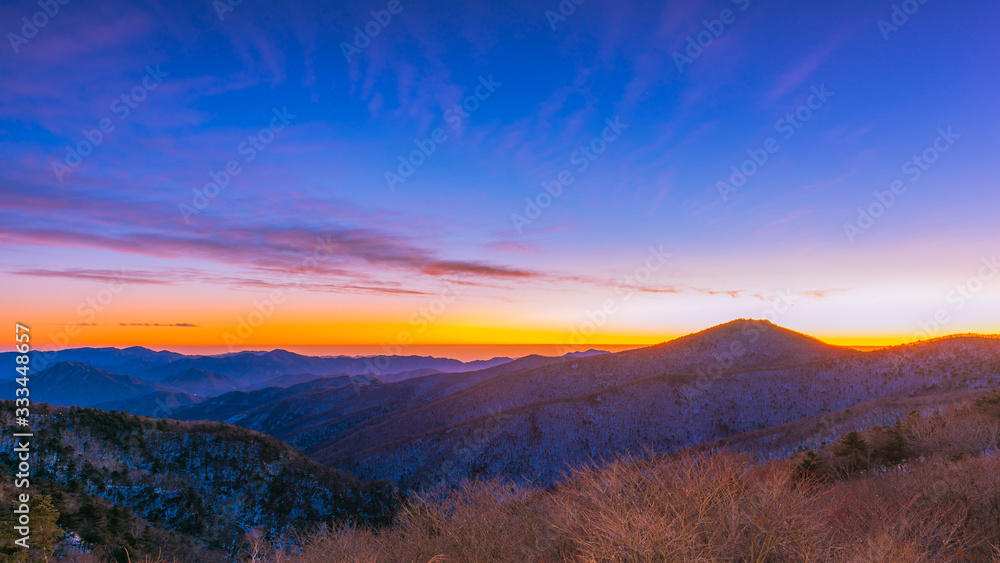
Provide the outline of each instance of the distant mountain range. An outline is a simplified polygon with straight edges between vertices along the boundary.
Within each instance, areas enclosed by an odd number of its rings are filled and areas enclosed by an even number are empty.
[[[644,458],[690,448],[711,449],[723,446],[768,457],[787,457],[806,448],[820,449],[851,431],[890,425],[916,411],[929,415],[1000,386],[1000,340],[993,336],[963,335],[870,351],[834,346],[764,321],[738,320],[659,345],[611,354],[597,351],[466,363],[439,358],[379,357],[368,360],[400,371],[375,375],[363,372],[364,358],[310,358],[283,351],[192,357],[140,348],[67,350],[52,355],[60,361],[32,374],[30,390],[40,449],[51,454],[37,475],[73,531],[95,545],[122,546],[135,554],[152,545],[149,535],[181,554],[201,550],[191,561],[229,561],[247,530],[260,529],[273,537],[335,521],[344,523],[387,522],[399,505],[399,494],[474,477],[503,477],[548,487],[576,468],[624,457]],[[12,402],[5,401],[8,435],[16,429]],[[122,523],[107,533],[111,517]],[[15,382],[3,381],[10,398]],[[0,494],[12,485],[0,478]],[[75,406],[50,408],[38,403]]]
[[[105,401],[94,404],[94,408],[106,411],[117,411],[159,418],[167,418],[174,412],[180,408],[200,403],[207,398],[182,392],[168,391],[157,391],[152,393],[126,399]]]
[[[30,392],[33,402],[43,402],[55,405],[92,406],[98,403],[131,399],[163,390],[158,384],[133,377],[114,373],[77,361],[69,361],[56,364],[45,370],[31,374]],[[14,390],[19,386],[13,381],[4,381],[5,398],[14,398]]]
[[[267,433],[287,441],[300,449],[307,450],[325,441],[419,406],[427,402],[445,398],[483,381],[527,368],[553,363],[567,363],[574,360],[560,357],[530,356],[475,372],[433,374],[393,383],[384,383],[374,379],[316,380],[281,389],[273,387],[257,391],[228,393],[188,408],[179,409],[170,416],[184,420],[219,420]]]
[[[33,352],[31,365],[35,370],[32,385],[32,399],[57,405],[91,406],[148,415],[165,416],[177,407],[195,404],[207,398],[234,391],[260,389],[270,386],[287,387],[321,378],[358,376],[383,377],[390,382],[435,373],[473,371],[510,362],[509,358],[464,362],[452,359],[416,356],[336,357],[311,357],[280,350],[265,352],[245,352],[212,356],[188,356],[166,351],[155,351],[140,347],[123,348],[83,348],[49,352]],[[16,352],[0,353],[0,361],[13,363]],[[13,397],[14,382],[4,380],[0,385],[8,390],[7,397]],[[17,374],[11,370],[10,379]]]
[[[195,370],[227,376],[243,385],[255,385],[271,379],[292,374],[311,374],[319,377],[335,375],[367,375],[394,380],[436,372],[462,372],[479,370],[508,362],[512,359],[503,357],[467,362],[446,358],[415,356],[384,356],[362,357],[340,356],[317,357],[297,354],[283,350],[264,352],[246,352],[208,356],[189,356],[166,351],[155,351],[140,347],[122,348],[81,348],[50,352],[31,351],[32,365],[35,370],[44,370],[58,363],[69,362],[84,363],[100,369],[149,381],[161,381]],[[13,362],[16,352],[0,353],[0,362]]]
[[[611,354],[592,351],[557,357],[534,356],[465,363],[447,359],[418,357],[316,358],[280,351],[212,356],[185,356],[142,349],[90,349],[59,352],[58,357],[77,358],[34,375],[32,397],[49,403],[82,405],[175,419],[221,421],[269,434],[307,453],[315,460],[365,479],[381,479],[409,488],[478,475],[523,478],[542,484],[552,484],[562,472],[588,461],[668,451],[757,432],[862,404],[872,416],[892,418],[913,398],[946,395],[1000,385],[1000,340],[988,336],[966,335],[865,352],[831,345],[765,321],[738,320],[659,345]],[[372,374],[370,363],[399,372]],[[114,364],[123,370],[143,368],[129,375],[107,369]],[[79,362],[82,357],[97,363],[88,366]],[[800,428],[795,435],[814,436]]]
[[[160,385],[184,391],[185,393],[204,396],[214,396],[241,389],[244,385],[238,381],[222,374],[195,368],[191,368],[183,372],[170,375],[159,381]]]
[[[284,375],[307,373],[319,376],[344,375],[372,375],[376,377],[423,369],[445,372],[471,371],[507,362],[510,358],[496,358],[492,360],[464,363],[454,359],[413,356],[381,356],[370,358],[340,357],[317,357],[305,356],[281,350],[266,352],[246,352],[222,356],[204,356],[184,357],[134,375],[152,380],[163,379],[193,369],[211,371],[231,377],[245,384],[255,384]]]
[[[220,420],[272,434],[305,451],[316,460],[368,479],[385,479],[409,488],[476,475],[526,478],[541,484],[552,484],[562,472],[592,460],[669,451],[782,424],[821,413],[839,411],[862,402],[1000,385],[1000,340],[974,336],[939,340],[866,352],[826,344],[814,338],[761,321],[739,320],[653,347],[581,358],[529,357],[489,369],[461,374],[434,374],[393,383],[301,390],[294,387],[255,397],[229,393],[176,411],[175,418]]]
[[[135,375],[185,357],[184,355],[167,351],[155,351],[141,347],[129,347],[124,349],[112,348],[80,348],[55,351],[34,351],[30,352],[32,366],[34,370],[43,370],[55,364],[65,362],[74,362],[85,363],[105,370],[124,375]],[[16,353],[12,352],[0,353],[0,361],[11,361]]]

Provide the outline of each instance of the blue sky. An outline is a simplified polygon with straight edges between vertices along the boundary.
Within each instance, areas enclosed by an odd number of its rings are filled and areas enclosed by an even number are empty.
[[[889,33],[893,2],[796,3],[744,1],[583,3],[553,27],[545,11],[559,12],[559,3],[400,2],[401,11],[348,62],[342,50],[387,2],[264,4],[246,0],[219,15],[217,2],[68,2],[28,39],[22,21],[42,10],[36,2],[4,2],[0,14],[8,40],[0,57],[0,175],[3,285],[26,296],[11,312],[53,325],[79,323],[78,305],[123,271],[135,283],[74,343],[219,343],[256,299],[278,286],[324,236],[331,257],[309,270],[295,297],[245,343],[269,344],[392,340],[420,305],[452,281],[469,288],[420,338],[439,344],[461,336],[492,342],[558,340],[586,320],[586,312],[661,245],[673,256],[593,338],[620,342],[665,338],[740,316],[760,317],[777,291],[789,290],[801,299],[778,323],[836,338],[908,338],[928,315],[949,307],[948,331],[996,331],[997,282],[985,283],[971,307],[951,311],[951,288],[978,275],[980,261],[996,254],[998,193],[993,166],[998,140],[996,4],[978,0],[957,5],[930,0]],[[861,236],[848,237],[843,228],[898,178],[909,187]],[[723,200],[717,186],[774,136],[780,146],[738,192]],[[384,175],[441,127],[447,136],[405,182],[390,190]],[[565,169],[575,180],[537,217],[515,229],[516,217]],[[230,160],[240,167],[228,186],[194,216],[181,211]],[[114,126],[79,166],[59,177],[52,168],[104,121]],[[904,162],[934,146],[942,128],[958,136],[916,182],[903,173]],[[785,140],[775,124],[808,102],[814,87],[833,93]],[[602,134],[609,118],[627,125],[582,172],[573,154]],[[445,114],[491,77],[495,87],[455,129]],[[249,162],[243,143],[274,123],[275,110],[287,118]],[[719,32],[682,71],[675,60],[706,29]],[[122,330],[122,322],[196,325],[146,331]],[[137,93],[126,116],[114,100]]]

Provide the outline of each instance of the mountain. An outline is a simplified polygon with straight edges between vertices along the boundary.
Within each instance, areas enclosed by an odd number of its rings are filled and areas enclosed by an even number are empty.
[[[183,561],[233,561],[241,538],[254,528],[271,537],[333,523],[359,525],[385,523],[397,508],[393,488],[383,483],[363,483],[353,477],[317,463],[272,437],[220,423],[190,423],[105,412],[98,409],[54,407],[33,403],[32,428],[35,435],[32,448],[40,454],[31,476],[32,498],[41,493],[49,494],[66,530],[79,533],[87,543],[117,548],[129,546],[133,562],[145,547],[154,556],[159,548],[144,541],[151,528],[129,526],[137,517],[158,529],[177,532],[190,540]],[[12,401],[0,401],[5,450],[0,456],[0,465],[5,465],[0,487],[8,485],[17,459],[11,436],[15,431]],[[196,545],[229,557],[210,557],[195,550]]]
[[[648,348],[521,369],[484,380],[460,390],[411,405],[314,444],[301,444],[314,459],[368,478],[381,478],[412,488],[473,475],[522,477],[550,485],[566,469],[592,460],[667,451],[782,424],[819,413],[836,411],[866,401],[934,390],[981,388],[1000,383],[1000,340],[974,337],[950,339],[866,353],[834,346],[764,321],[739,320],[673,341]]]
[[[577,354],[560,357],[530,356],[475,371],[415,373],[401,381],[383,381],[371,376],[323,375],[314,370],[262,379],[249,387],[185,406],[181,397],[166,411],[172,419],[222,421],[273,435],[325,463],[363,478],[388,480],[408,489],[475,475],[513,477],[550,485],[567,469],[592,460],[670,451],[788,424],[814,416],[866,405],[886,416],[898,414],[908,397],[981,389],[1000,382],[1000,340],[973,334],[866,352],[835,346],[767,322],[741,319],[658,345],[611,354]],[[229,370],[256,370],[257,375],[305,365],[349,370],[357,358],[308,358],[282,351],[185,358],[160,367],[169,371],[192,361],[210,361]],[[385,360],[394,368],[438,362],[434,357]],[[781,447],[794,447],[815,439],[813,433],[794,431],[802,440]]]
[[[190,356],[167,351],[155,351],[141,347],[122,348],[80,348],[55,351],[33,351],[29,353],[33,369],[41,371],[61,362],[82,363],[117,374],[133,376],[150,381],[161,381],[172,376],[179,376],[192,369],[226,376],[241,385],[258,385],[268,380],[291,374],[310,374],[320,377],[340,375],[370,375],[394,381],[440,372],[456,373],[480,370],[510,362],[511,358],[502,357],[465,362],[448,358],[413,356],[383,356],[361,357],[339,356],[320,357],[306,356],[282,350],[266,352],[244,352],[207,356],[200,355]],[[0,352],[0,361],[13,364],[16,352]],[[11,372],[8,377],[13,380],[15,372]]]
[[[85,363],[73,361],[59,363],[36,373],[31,378],[30,390],[33,401],[66,406],[96,407],[107,410],[118,410],[131,413],[164,416],[180,407],[196,404],[208,396],[213,396],[239,389],[241,384],[223,375],[193,369],[169,377],[159,382],[153,382],[104,370]],[[10,390],[8,396],[13,396],[14,382],[4,382],[5,386]]]
[[[352,384],[352,382],[369,383],[376,383],[381,381],[373,377],[365,375],[350,376],[346,375],[332,376],[322,376],[314,374],[287,374],[248,386],[243,389],[246,391],[258,390],[270,387],[287,388],[311,382],[315,382],[315,386],[322,387],[334,387]]]
[[[161,390],[161,386],[141,379],[114,373],[79,362],[62,362],[32,374],[30,382],[30,390],[32,402],[42,402],[57,405],[91,406],[101,403],[131,399]],[[11,390],[6,396],[13,397],[16,384],[12,382],[5,382],[6,387]]]
[[[216,372],[230,377],[244,384],[258,384],[273,378],[288,374],[309,373],[321,376],[342,375],[380,375],[428,369],[444,372],[461,372],[479,369],[508,362],[509,358],[497,358],[490,360],[465,363],[452,359],[416,356],[334,357],[319,357],[305,356],[282,350],[276,350],[269,352],[244,352],[219,356],[187,356],[143,372],[139,376],[152,380],[159,380],[193,369]]]
[[[143,525],[154,534],[181,533],[169,542],[196,541],[202,550],[193,561],[229,560],[246,530],[260,527],[269,538],[329,521],[386,523],[397,505],[390,482],[406,491],[473,477],[514,478],[547,488],[570,482],[564,475],[599,462],[628,458],[645,459],[690,448],[745,450],[766,458],[783,458],[814,447],[824,471],[841,471],[840,447],[829,446],[854,430],[872,428],[865,439],[874,445],[896,421],[907,418],[921,437],[930,431],[996,441],[994,434],[980,432],[980,412],[941,426],[938,415],[1000,383],[1000,339],[969,335],[863,352],[835,346],[767,322],[739,320],[659,345],[612,354],[555,357],[529,356],[477,371],[427,374],[389,383],[370,376],[280,376],[270,382],[294,385],[239,390],[208,398],[178,393],[166,386],[74,363],[60,364],[34,376],[39,389],[62,380],[84,381],[86,385],[165,386],[140,396],[99,403],[102,409],[151,413],[176,420],[151,419],[88,409],[37,406],[36,431],[41,449],[54,455],[35,477],[60,495],[52,497],[84,534],[93,534],[94,500],[127,510],[128,532],[103,541],[140,553],[146,544],[137,541]],[[215,374],[196,371],[170,381],[224,381]],[[10,403],[4,403],[6,424],[11,424]],[[972,443],[949,454],[983,447]],[[370,486],[347,475],[380,483]]]
[[[118,374],[135,375],[153,368],[184,357],[182,354],[166,351],[154,351],[144,347],[114,348],[92,348],[88,347],[55,351],[41,351],[35,350],[29,353],[33,370],[43,370],[55,364],[63,362],[74,362],[83,363]],[[13,363],[16,352],[0,353],[0,362]]]
[[[188,394],[202,396],[215,396],[240,389],[244,386],[230,377],[218,373],[192,368],[180,373],[171,375],[161,380],[161,385],[173,388]]]
[[[96,404],[94,408],[107,411],[118,411],[131,414],[162,418],[167,418],[177,409],[197,404],[204,401],[206,397],[186,393],[171,391],[157,391],[149,394],[117,401],[109,401]]]
[[[651,347],[622,353],[624,357],[666,361],[672,366],[717,373],[731,369],[747,370],[779,367],[837,358],[859,357],[861,353],[849,348],[829,345],[811,336],[780,327],[766,320],[739,319]]]
[[[564,357],[580,358],[585,357],[608,354],[610,352],[593,349],[577,352],[571,352],[564,355]]]
[[[257,390],[272,387],[287,388],[299,384],[327,377],[310,373],[300,373],[298,374],[286,374],[279,376],[254,384],[245,386],[244,390]]]
[[[725,449],[690,449],[666,455],[579,466],[550,488],[491,480],[468,480],[412,498],[394,523],[378,530],[352,529],[334,534],[325,531],[301,537],[289,548],[274,542],[256,546],[273,561],[308,563],[319,561],[470,561],[789,562],[793,561],[840,562],[960,563],[1000,561],[1000,452],[996,449],[1000,428],[1000,392],[981,393],[927,414],[911,413],[885,424],[866,425],[840,434],[818,448],[771,460]]]
[[[528,356],[479,371],[459,373],[439,373],[388,383],[362,376],[347,379],[343,385],[326,385],[323,380],[316,380],[284,388],[270,388],[254,391],[228,393],[172,413],[171,417],[183,420],[208,420],[223,421],[270,434],[286,441],[298,448],[305,449],[325,440],[374,424],[426,402],[445,397],[483,381],[525,368],[570,361],[560,357]]]
[[[442,372],[440,370],[429,368],[421,368],[414,370],[406,371],[395,373],[380,374],[378,377],[379,380],[385,382],[396,382],[417,377],[420,377]]]
[[[380,385],[377,379],[366,376],[336,376],[338,377],[312,379],[286,388],[278,387],[233,392],[209,399],[199,404],[170,413],[170,417],[180,420],[212,420],[238,424],[245,428],[266,432],[277,437],[287,436],[294,433],[286,428],[299,428],[304,418],[317,413],[329,413],[342,410],[344,398],[352,398],[368,387]]]

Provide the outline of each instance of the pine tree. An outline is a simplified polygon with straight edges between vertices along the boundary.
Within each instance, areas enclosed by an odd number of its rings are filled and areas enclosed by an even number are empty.
[[[15,562],[34,560],[44,559],[53,553],[54,545],[66,534],[56,525],[60,514],[54,507],[50,497],[46,495],[38,495],[30,500],[28,504],[30,508],[30,533],[28,541],[29,549],[25,550],[13,542],[21,537],[14,532],[15,519],[12,510],[5,510],[0,518],[0,560],[4,561]]]
[[[868,465],[869,455],[869,447],[868,443],[860,432],[853,431],[848,433],[837,442],[834,447],[834,453],[837,458],[840,458],[842,467],[846,472],[851,473],[866,469]]]
[[[32,521],[32,532],[34,547],[47,555],[51,555],[55,544],[65,536],[65,532],[58,527],[59,512],[54,508],[51,498],[47,495],[40,495],[33,501],[31,509]]]

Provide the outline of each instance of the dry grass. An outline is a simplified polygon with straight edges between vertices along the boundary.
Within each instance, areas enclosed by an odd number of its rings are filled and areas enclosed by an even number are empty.
[[[357,563],[535,562],[811,562],[890,563],[1000,561],[1000,392],[926,417],[914,414],[892,427],[877,427],[849,435],[810,458],[761,462],[745,454],[726,452],[688,452],[668,458],[621,462],[578,470],[553,490],[538,490],[497,480],[466,482],[453,489],[432,492],[409,501],[391,526],[380,530],[335,528],[285,541],[295,548],[279,550],[256,535],[247,544],[245,561],[294,563],[345,562]]]
[[[584,562],[747,562],[950,563],[1000,560],[1000,392],[926,416],[914,413],[890,427],[878,426],[849,434],[820,451],[794,459],[764,462],[742,453],[688,451],[674,456],[620,462],[580,469],[555,488],[544,490],[498,480],[465,482],[411,497],[388,528],[329,528],[272,543],[256,532],[246,536],[239,561],[258,563],[309,563]],[[97,554],[77,558],[79,562],[102,560]],[[149,558],[148,563],[171,560]]]
[[[644,561],[708,562],[924,562],[995,561],[1000,543],[1000,458],[993,454],[952,462],[934,461],[828,484],[799,481],[791,461],[757,464],[742,454],[686,454],[674,459],[615,464],[580,471],[555,491],[538,491],[497,481],[467,483],[447,494],[416,499],[402,512],[394,525],[381,531],[335,528],[301,538],[295,553],[281,553],[259,540],[253,557],[244,560],[315,563],[331,561],[375,563],[379,562]]]

